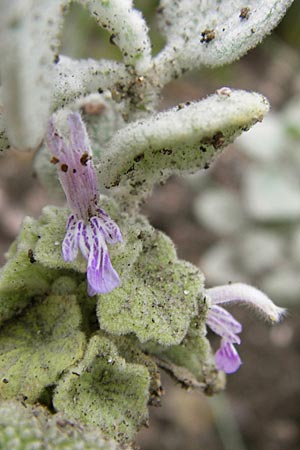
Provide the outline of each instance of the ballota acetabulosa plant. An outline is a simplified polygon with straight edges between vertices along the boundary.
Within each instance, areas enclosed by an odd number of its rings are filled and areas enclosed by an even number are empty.
[[[3,150],[11,146],[21,151],[36,149],[35,168],[41,181],[53,189],[58,189],[58,177],[67,200],[66,208],[46,207],[38,220],[26,217],[19,235],[7,253],[7,262],[0,273],[0,448],[20,448],[31,442],[49,449],[81,442],[84,448],[116,449],[133,441],[136,431],[148,421],[148,404],[159,404],[161,393],[158,367],[165,368],[184,385],[212,394],[224,388],[224,373],[236,372],[241,363],[236,347],[240,342],[241,324],[222,307],[228,302],[246,302],[272,322],[278,322],[283,311],[261,292],[251,286],[236,284],[205,289],[203,276],[199,268],[177,258],[173,243],[168,237],[153,228],[139,211],[139,206],[150,193],[154,184],[165,180],[173,173],[182,174],[193,173],[207,166],[211,160],[240,134],[262,119],[269,109],[268,101],[259,94],[222,88],[206,99],[159,113],[155,112],[161,90],[166,83],[191,69],[230,63],[258,44],[279,22],[292,0],[248,0],[246,7],[243,1],[161,0],[157,13],[158,24],[167,44],[156,57],[152,57],[147,25],[130,0],[78,0],[110,35],[124,56],[121,62],[105,60],[76,60],[58,54],[59,34],[69,0],[4,0],[0,7],[1,104],[0,113],[0,145]],[[214,356],[206,336],[206,325],[221,337],[220,347]],[[65,420],[65,429],[59,428],[59,420]]]

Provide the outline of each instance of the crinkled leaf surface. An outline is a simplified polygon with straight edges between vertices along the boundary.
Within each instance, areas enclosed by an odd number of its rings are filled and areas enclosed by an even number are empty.
[[[80,363],[61,379],[56,389],[54,400],[54,405],[56,409],[64,412],[68,417],[77,419],[84,423],[100,427],[108,435],[122,442],[130,441],[139,427],[147,422],[148,416],[147,404],[149,396],[149,373],[146,367],[138,364],[126,363],[124,359],[119,356],[116,346],[107,338],[95,334],[91,339],[84,358]]]
[[[207,168],[209,163],[219,151],[233,141],[236,137],[249,128],[255,123],[262,120],[269,108],[267,100],[259,94],[242,91],[220,90],[215,94],[197,103],[193,103],[184,107],[178,107],[166,112],[159,113],[151,118],[134,122],[119,130],[108,143],[98,164],[101,182],[108,188],[119,185],[128,202],[140,199],[151,190],[154,183],[164,180],[173,173],[192,173],[203,168]]]
[[[160,375],[158,368],[152,358],[141,351],[140,344],[138,340],[133,336],[110,336],[116,346],[117,346],[119,355],[123,357],[127,362],[131,363],[144,365],[148,369],[150,376],[150,382],[149,391],[150,393],[149,404],[157,406],[160,406],[161,402],[161,397],[163,394],[163,389],[161,384]]]
[[[0,403],[0,446],[1,450],[83,450],[130,450],[129,446],[121,446],[114,441],[109,439],[98,429],[83,426],[77,422],[71,421],[61,414],[50,415],[44,408],[35,406],[27,406],[15,401],[7,401]]]
[[[48,269],[44,267],[35,260],[34,254],[34,250],[38,237],[37,222],[28,217],[24,220],[22,229],[17,239],[8,252],[9,259],[5,266],[2,268],[0,276],[0,324],[19,312],[30,303],[33,298],[40,297],[49,291],[51,283],[58,275],[57,271]]]
[[[16,397],[26,399],[30,402],[36,401],[44,387],[56,383],[62,371],[69,367],[82,357],[85,345],[85,338],[83,333],[79,330],[81,318],[80,309],[77,304],[75,296],[50,296],[45,300],[30,307],[22,316],[7,323],[0,331],[0,397],[7,399]]]
[[[161,66],[158,70],[166,80],[182,74],[188,70],[204,65],[217,66],[229,63],[239,58],[249,50],[259,44],[262,40],[280,21],[293,0],[250,0],[246,2],[242,0],[212,0],[208,1],[198,0],[193,1],[187,0],[161,0],[158,12],[161,32],[165,35],[168,44],[155,61],[155,66]]]
[[[119,335],[123,334],[134,333],[142,343],[151,340],[161,344],[168,345],[179,344],[186,334],[191,319],[197,312],[197,298],[199,290],[203,283],[203,276],[197,268],[189,263],[177,259],[173,243],[163,233],[150,229],[142,232],[143,249],[126,280],[122,280],[122,285],[110,293],[98,297],[98,305],[97,312],[101,328],[113,334]]]
[[[151,346],[147,347],[148,351],[155,355],[157,364],[165,370],[183,386],[187,388],[191,387],[201,389],[206,395],[211,395],[219,391],[224,388],[224,376],[216,370],[214,360],[209,343],[205,336],[206,335],[205,318],[205,314],[192,320],[190,327],[186,336],[180,345],[171,346],[167,348]]]

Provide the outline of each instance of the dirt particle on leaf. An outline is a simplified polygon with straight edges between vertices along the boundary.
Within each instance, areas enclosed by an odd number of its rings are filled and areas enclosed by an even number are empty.
[[[200,42],[203,43],[208,43],[215,39],[215,31],[210,29],[206,29],[201,33],[201,37]]]
[[[244,7],[240,10],[240,14],[239,16],[241,20],[248,20],[250,16],[250,8],[248,7]]]
[[[57,157],[53,156],[52,156],[50,160],[50,163],[55,165],[56,164],[60,161],[59,160]]]
[[[31,264],[35,263],[36,261],[36,259],[34,257],[33,251],[34,250],[30,249],[28,251],[28,257]]]
[[[142,153],[138,155],[135,157],[134,156],[134,161],[137,162],[138,162],[144,159],[144,153]]]

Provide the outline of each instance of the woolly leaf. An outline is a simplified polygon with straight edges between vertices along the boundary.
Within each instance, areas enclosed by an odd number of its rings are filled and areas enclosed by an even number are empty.
[[[150,376],[150,382],[149,391],[150,393],[149,404],[157,406],[160,406],[161,402],[161,397],[163,393],[163,389],[161,384],[160,375],[157,366],[153,360],[153,358],[147,355],[141,351],[140,344],[138,340],[133,336],[110,336],[116,346],[117,346],[119,355],[124,358],[127,362],[131,363],[144,365],[148,369]]]
[[[2,268],[0,276],[0,325],[6,320],[17,314],[30,303],[33,298],[42,296],[49,291],[51,283],[58,275],[57,271],[48,269],[44,267],[35,260],[34,250],[38,237],[37,223],[32,219],[28,217],[24,219],[23,226],[18,238],[11,247],[8,253],[9,259],[5,266]]]
[[[86,6],[99,24],[111,32],[111,41],[118,46],[123,54],[125,63],[135,67],[138,73],[145,73],[150,63],[151,47],[146,24],[140,12],[134,9],[131,0],[104,0],[100,1],[96,0],[81,0],[81,3]]]
[[[227,0],[223,1],[213,0],[208,2],[184,0],[177,1],[171,0],[161,0],[159,11],[160,28],[167,40],[167,45],[154,61],[154,66],[159,73],[161,78],[164,82],[176,77],[187,71],[203,65],[218,66],[229,63],[239,58],[260,43],[265,36],[277,25],[284,15],[288,7],[292,4],[293,0],[248,0],[245,4],[244,0]]]
[[[95,92],[102,92],[108,90],[115,91],[120,84],[128,84],[131,78],[124,64],[118,62],[106,60],[95,61],[91,59],[75,60],[66,56],[60,56],[58,62],[54,68],[54,77],[53,81],[54,87],[52,103],[52,109],[54,110],[71,102],[76,98]]]
[[[139,427],[147,422],[148,416],[147,405],[149,394],[149,371],[141,365],[128,363],[118,355],[117,347],[107,338],[95,335],[90,341],[84,358],[80,364],[62,378],[57,387],[54,398],[54,405],[56,409],[64,412],[68,417],[80,420],[82,423],[100,427],[106,434],[120,441],[130,441]]]
[[[50,104],[55,52],[58,47],[57,34],[62,22],[62,6],[70,0],[32,0],[3,0],[0,8],[1,26],[0,40],[1,78],[3,89],[3,103],[7,134],[12,145],[20,149],[36,148],[42,140],[50,113]]]
[[[262,120],[269,107],[267,100],[258,94],[225,89],[197,103],[193,103],[181,109],[177,108],[158,114],[151,118],[135,122],[119,130],[109,142],[105,151],[99,162],[98,167],[102,183],[108,188],[118,185],[125,198],[130,194],[131,198],[141,198],[150,191],[154,183],[165,179],[172,173],[186,172],[191,173],[206,167],[218,152],[255,123]]]
[[[121,450],[120,445],[114,441],[107,438],[99,430],[94,428],[84,427],[80,424],[69,420],[61,414],[50,415],[44,408],[35,406],[27,406],[15,401],[8,401],[0,403],[0,448],[3,450],[22,450],[26,449],[45,450],[68,450],[72,449],[99,450]],[[126,448],[122,446],[122,450],[131,450],[126,445]]]
[[[171,346],[167,348],[152,345],[146,347],[149,352],[155,355],[158,366],[165,370],[185,388],[193,387],[202,390],[206,395],[211,395],[223,389],[224,387],[224,376],[216,370],[214,360],[209,342],[206,338],[206,329],[204,321],[206,315],[203,310],[206,308],[204,304],[198,317],[193,320],[186,336],[180,345]]]
[[[173,243],[163,233],[152,230],[142,232],[143,249],[126,280],[122,279],[122,286],[108,294],[99,296],[97,312],[101,328],[113,334],[121,335],[122,334],[135,333],[141,342],[152,340],[161,344],[168,345],[179,344],[185,336],[191,319],[197,312],[197,298],[199,290],[203,283],[203,277],[197,268],[186,262],[177,260]]]
[[[26,399],[30,402],[36,401],[44,388],[57,382],[58,378],[63,371],[82,357],[85,343],[84,334],[79,331],[81,316],[79,307],[76,302],[76,296],[49,296],[43,302],[33,305],[19,318],[7,323],[0,331],[0,396],[5,399],[15,398]]]

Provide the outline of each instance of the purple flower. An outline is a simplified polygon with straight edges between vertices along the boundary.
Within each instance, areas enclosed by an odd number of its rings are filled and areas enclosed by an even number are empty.
[[[103,294],[110,292],[120,284],[119,276],[112,266],[109,255],[107,245],[122,242],[122,235],[117,225],[104,210],[99,207],[99,193],[97,179],[92,160],[92,153],[86,129],[78,113],[71,113],[68,117],[69,135],[67,140],[61,136],[51,119],[47,135],[47,144],[53,156],[51,162],[57,165],[59,177],[70,207],[73,212],[68,218],[65,237],[62,244],[62,258],[67,262],[73,261],[76,257],[79,249],[87,261],[87,271],[88,295]]]
[[[211,302],[209,309],[206,323],[215,333],[221,337],[221,344],[215,355],[216,367],[226,373],[232,373],[238,370],[242,362],[234,345],[242,343],[238,335],[242,330],[242,325],[228,312],[222,307],[217,305],[228,303],[245,303],[251,306],[255,309],[262,315],[273,322],[278,322],[284,313],[285,310],[276,306],[263,292],[251,286],[241,283],[237,283],[211,288],[206,291]]]

